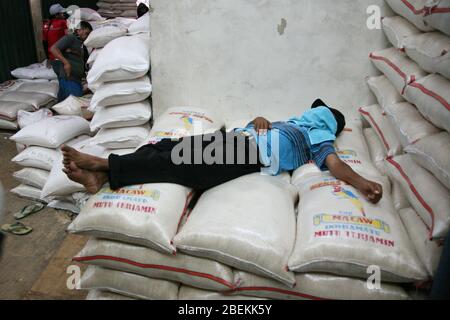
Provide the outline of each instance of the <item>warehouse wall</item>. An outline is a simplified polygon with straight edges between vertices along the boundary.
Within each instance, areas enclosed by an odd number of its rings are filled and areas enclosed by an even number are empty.
[[[11,78],[10,71],[18,67],[28,65],[36,62],[36,55],[34,35],[29,2],[28,0],[15,0],[11,1],[0,1],[0,37],[1,41],[0,50],[0,83]]]
[[[348,116],[356,117],[356,107],[375,101],[363,80],[367,75],[378,74],[367,58],[370,51],[388,46],[382,30],[369,30],[365,24],[369,16],[366,12],[369,5],[379,5],[384,16],[392,14],[382,0],[226,0],[205,1],[201,0],[181,0],[177,1],[151,0],[154,11],[152,18],[152,70],[154,107],[156,116],[169,107],[180,105],[192,105],[219,110],[227,121],[263,115],[275,120],[298,114],[309,106],[316,97],[322,97],[331,104],[344,109]]]

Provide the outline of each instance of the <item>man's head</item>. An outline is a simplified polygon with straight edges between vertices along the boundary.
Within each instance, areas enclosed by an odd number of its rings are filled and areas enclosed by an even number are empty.
[[[50,7],[49,12],[51,16],[51,17],[56,18],[64,19],[65,17],[64,13],[67,11],[62,5],[58,3],[59,4],[55,4]]]
[[[142,17],[144,15],[148,12],[149,12],[149,7],[145,4],[141,2],[138,6],[137,9],[137,14],[138,18]]]
[[[81,41],[85,41],[93,29],[90,23],[89,23],[85,21],[81,21],[75,31],[76,31],[76,33],[81,40]]]
[[[345,127],[346,124],[345,117],[341,112],[335,109],[330,107],[326,104],[320,99],[316,99],[318,100],[315,100],[311,107],[311,109],[323,106],[326,107],[332,112],[337,123],[337,128],[336,137],[342,132]]]

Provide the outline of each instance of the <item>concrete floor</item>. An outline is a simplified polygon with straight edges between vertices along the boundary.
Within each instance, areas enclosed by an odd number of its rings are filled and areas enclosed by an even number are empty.
[[[66,228],[71,221],[69,214],[63,211],[46,208],[38,213],[24,219],[20,222],[34,229],[29,235],[19,236],[7,234],[4,240],[2,254],[0,258],[0,299],[24,299],[29,291],[47,266],[50,260],[59,248],[66,237]],[[0,131],[0,154],[1,160],[0,179],[5,190],[5,202],[4,215],[0,222],[0,224],[16,222],[12,215],[17,211],[34,201],[19,198],[8,191],[17,186],[18,182],[12,177],[12,173],[22,168],[9,161],[17,154],[16,145],[7,138],[12,134]]]

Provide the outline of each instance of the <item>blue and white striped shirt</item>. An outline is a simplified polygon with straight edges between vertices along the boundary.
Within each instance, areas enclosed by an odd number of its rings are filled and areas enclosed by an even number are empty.
[[[328,170],[325,162],[328,155],[336,153],[334,146],[334,141],[325,141],[319,144],[311,145],[307,129],[289,122],[276,122],[272,124],[272,129],[268,131],[266,135],[257,135],[252,124],[243,129],[236,129],[236,131],[246,131],[252,134],[257,142],[259,150],[261,162],[266,166],[265,171],[270,174],[275,175],[288,171],[292,171],[309,162],[315,162],[318,167],[324,171]]]

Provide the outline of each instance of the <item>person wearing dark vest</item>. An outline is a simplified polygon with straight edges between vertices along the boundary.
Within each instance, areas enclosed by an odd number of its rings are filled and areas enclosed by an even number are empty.
[[[72,95],[78,97],[83,95],[82,79],[85,77],[86,67],[86,62],[88,58],[87,50],[83,44],[92,30],[92,26],[87,21],[81,21],[74,34],[66,35],[53,45],[50,50],[56,59],[52,63],[53,69],[58,77],[59,85],[58,102],[65,100],[68,96]]]
[[[336,109],[328,107],[322,100],[318,99],[313,103],[312,108],[301,116],[284,121],[273,123],[259,116],[244,128],[237,128],[230,132],[220,131],[210,134],[174,139],[164,139],[157,143],[145,145],[132,154],[120,156],[111,154],[107,160],[82,153],[68,146],[62,146],[64,171],[70,179],[85,186],[89,193],[96,193],[108,181],[112,190],[126,186],[149,183],[173,183],[199,190],[208,189],[244,175],[259,172],[263,174],[277,175],[283,172],[290,172],[312,161],[323,171],[329,170],[335,177],[355,187],[371,202],[376,203],[381,199],[383,191],[381,185],[366,179],[357,173],[337,156],[334,146],[335,139],[345,128],[345,116]],[[208,156],[214,152],[214,161]]]
[[[49,8],[50,15],[50,19],[45,21],[43,25],[43,44],[48,60],[54,60],[55,58],[50,50],[55,43],[65,36],[68,32],[67,22],[66,17],[66,9],[59,4],[54,4]]]

